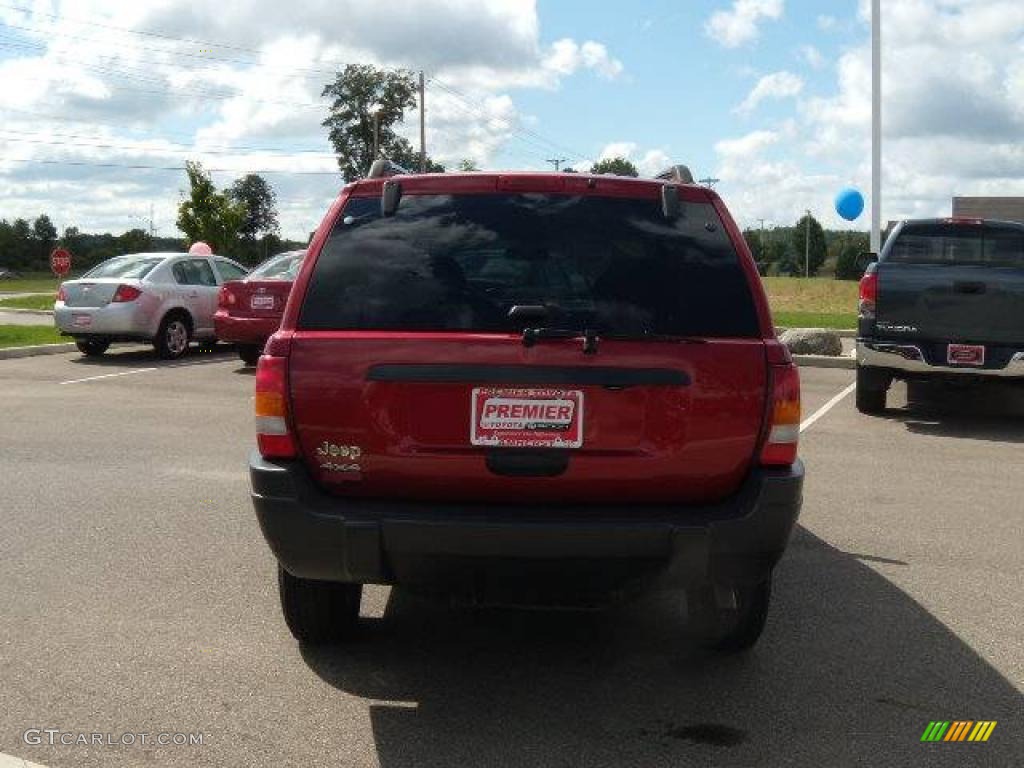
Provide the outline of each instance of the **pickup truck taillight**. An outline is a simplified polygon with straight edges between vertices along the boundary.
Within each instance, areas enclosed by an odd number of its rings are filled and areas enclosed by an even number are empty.
[[[878,286],[878,274],[873,263],[862,278],[859,285],[859,297],[858,312],[861,317],[871,319],[875,317]]]
[[[771,397],[767,435],[761,453],[760,460],[761,466],[778,467],[789,466],[796,462],[801,420],[800,384],[798,369],[790,360],[771,365]],[[789,358],[783,347],[784,358]]]
[[[287,401],[287,358],[262,355],[258,361],[255,386],[255,414],[258,450],[264,458],[288,459],[297,457],[296,441],[289,428]]]
[[[122,303],[135,301],[138,297],[142,295],[142,291],[138,287],[124,284],[120,284],[117,288],[111,301],[113,303]]]

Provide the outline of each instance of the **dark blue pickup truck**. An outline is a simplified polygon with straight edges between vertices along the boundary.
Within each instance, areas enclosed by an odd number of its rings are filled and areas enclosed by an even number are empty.
[[[866,414],[885,410],[887,390],[894,379],[939,378],[971,379],[1002,378],[1024,382],[1024,224],[976,219],[904,220],[893,230],[876,263],[870,265],[860,285],[859,321],[857,345],[857,408]]]

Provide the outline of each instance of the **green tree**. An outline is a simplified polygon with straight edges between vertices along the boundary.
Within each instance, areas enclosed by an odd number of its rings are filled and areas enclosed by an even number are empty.
[[[44,213],[36,218],[32,226],[32,237],[33,241],[32,256],[33,265],[41,265],[48,262],[48,257],[56,242],[58,233],[50,218]]]
[[[632,177],[638,177],[639,173],[635,165],[627,159],[621,156],[617,157],[603,159],[596,162],[591,166],[590,174],[607,174]]]
[[[823,229],[818,221],[812,216],[806,214],[796,222],[792,235],[792,248],[799,266],[797,273],[803,275],[805,271],[805,249],[808,245],[807,238],[809,233],[809,247],[807,251],[807,260],[809,267],[809,275],[813,276],[825,261],[827,256],[827,250],[826,241]]]
[[[338,166],[347,182],[364,176],[373,162],[374,126],[376,113],[380,154],[411,170],[419,170],[419,153],[415,151],[409,141],[395,132],[394,127],[402,123],[407,110],[415,109],[417,105],[417,83],[413,72],[406,70],[380,69],[371,65],[350,64],[338,73],[334,82],[324,87],[322,96],[332,99],[329,114],[322,124],[329,130],[329,138],[337,154]],[[445,168],[428,158],[427,172],[443,172]]]
[[[466,172],[475,172],[480,170],[475,161],[469,158],[462,158],[459,162],[457,167],[459,171]]]
[[[870,248],[868,235],[861,233],[846,233],[840,242],[836,261],[835,278],[841,280],[859,280],[863,275],[865,265],[859,264],[861,254],[867,252]]]
[[[117,237],[117,248],[123,253],[143,253],[151,250],[152,244],[152,238],[146,230],[139,228],[134,228]]]
[[[32,246],[33,230],[27,219],[17,217],[12,224],[12,265],[24,268],[31,268],[38,265],[33,265]]]
[[[190,161],[185,163],[190,187],[189,195],[179,206],[176,224],[190,243],[202,240],[209,244],[215,253],[230,254],[238,244],[240,232],[246,220],[247,211],[244,205],[230,200],[226,194],[217,191],[210,176],[199,163]]]
[[[250,241],[255,241],[259,236],[279,233],[279,226],[276,205],[276,194],[270,184],[259,174],[249,174],[236,180],[230,189],[226,193],[231,201],[245,206],[247,213],[240,231],[242,237]]]

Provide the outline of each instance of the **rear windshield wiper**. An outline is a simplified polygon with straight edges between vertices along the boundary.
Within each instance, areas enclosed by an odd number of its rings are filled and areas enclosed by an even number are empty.
[[[528,327],[523,330],[522,339],[523,346],[528,348],[534,346],[538,340],[547,339],[568,339],[583,338],[583,354],[597,354],[598,336],[596,331],[589,329],[573,329],[549,327]]]

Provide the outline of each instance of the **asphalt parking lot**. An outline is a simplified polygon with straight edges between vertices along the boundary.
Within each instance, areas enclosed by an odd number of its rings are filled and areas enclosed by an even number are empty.
[[[249,504],[245,460],[252,438],[250,393],[254,377],[229,350],[173,363],[156,362],[148,348],[116,347],[102,360],[86,360],[74,354],[0,361],[0,468],[3,535],[0,539],[0,686],[0,752],[49,766],[351,766],[1018,765],[1024,752],[1024,513],[1024,392],[911,390],[917,408],[907,411],[907,388],[896,385],[885,417],[861,417],[847,395],[805,429],[801,452],[809,470],[801,525],[778,573],[773,611],[760,645],[744,658],[721,659],[685,647],[681,603],[659,594],[603,613],[570,614],[452,609],[378,587],[364,593],[362,639],[346,649],[299,649],[280,618],[272,557],[262,539]],[[35,746],[22,739],[27,728],[93,733],[202,732],[202,746]],[[998,720],[988,744],[919,743],[929,720]],[[853,371],[803,369],[805,419],[848,388]]]

